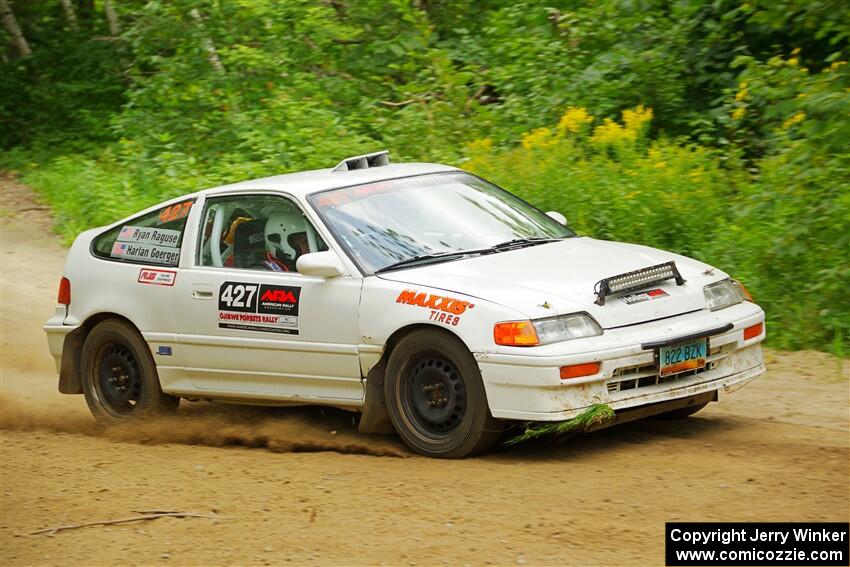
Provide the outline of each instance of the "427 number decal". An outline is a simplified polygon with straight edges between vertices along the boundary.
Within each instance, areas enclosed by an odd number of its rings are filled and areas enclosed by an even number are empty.
[[[258,284],[251,284],[236,282],[224,282],[220,288],[219,301],[219,310],[233,311],[256,312],[256,305]]]
[[[218,301],[218,327],[222,329],[295,335],[299,335],[299,308],[301,293],[301,287],[246,282],[224,281],[219,288]]]

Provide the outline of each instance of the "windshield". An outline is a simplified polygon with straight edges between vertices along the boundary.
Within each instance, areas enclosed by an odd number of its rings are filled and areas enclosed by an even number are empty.
[[[364,271],[370,274],[397,263],[427,255],[487,248],[516,239],[547,239],[574,236],[573,232],[534,207],[515,196],[470,174],[459,172],[451,172],[396,179],[321,192],[311,196],[309,200],[338,239]]]

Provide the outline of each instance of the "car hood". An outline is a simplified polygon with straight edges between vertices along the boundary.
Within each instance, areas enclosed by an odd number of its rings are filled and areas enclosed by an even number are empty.
[[[728,276],[705,264],[679,255],[644,246],[600,240],[584,237],[576,237],[560,241],[492,254],[383,273],[378,277],[412,286],[421,285],[487,300],[516,310],[531,318],[544,317],[583,311],[591,314],[605,329],[658,319],[705,308],[703,286]],[[615,297],[609,297],[603,305],[596,305],[594,287],[598,280],[673,260],[686,283],[679,287],[673,279],[649,287],[665,291],[656,298],[630,304]]]

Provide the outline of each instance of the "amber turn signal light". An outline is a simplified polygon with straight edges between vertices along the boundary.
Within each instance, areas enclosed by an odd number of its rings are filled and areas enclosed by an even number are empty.
[[[752,295],[741,281],[737,280],[736,281],[740,288],[743,293],[745,301],[754,302],[753,296]]]
[[[560,367],[560,379],[567,379],[593,375],[599,373],[601,366],[601,362],[591,362],[589,363],[584,363]]]
[[[494,339],[496,344],[508,346],[537,346],[540,342],[533,324],[529,321],[513,321],[498,323],[494,326]]]
[[[763,323],[758,323],[758,324],[748,327],[744,329],[743,334],[744,340],[748,340],[757,337],[761,335],[763,331]]]

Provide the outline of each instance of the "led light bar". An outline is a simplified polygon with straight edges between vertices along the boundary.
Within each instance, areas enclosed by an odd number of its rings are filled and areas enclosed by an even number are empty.
[[[605,305],[605,298],[610,295],[635,291],[674,278],[678,286],[686,283],[676,267],[673,261],[602,279],[595,285],[594,290],[597,296],[596,305]]]

